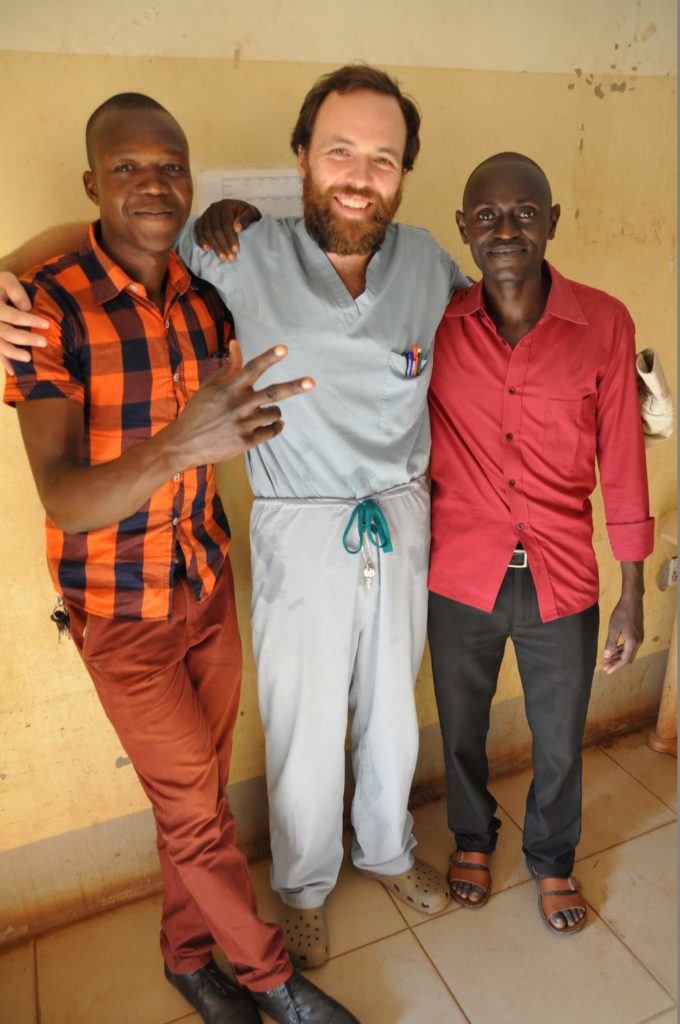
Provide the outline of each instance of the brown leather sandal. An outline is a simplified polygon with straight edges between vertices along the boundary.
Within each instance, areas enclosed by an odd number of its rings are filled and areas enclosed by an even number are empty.
[[[485,905],[491,893],[492,883],[489,865],[490,854],[485,852],[479,852],[456,850],[451,856],[449,862],[448,879],[452,898],[461,906],[471,909],[478,909]],[[483,892],[479,900],[473,901],[461,896],[453,889],[456,882],[467,883]]]
[[[553,934],[562,936],[572,934],[582,929],[586,922],[587,905],[582,895],[582,884],[572,876],[566,877],[542,877],[533,871],[539,890],[538,902],[540,915],[545,924]],[[563,928],[558,928],[552,921],[553,916],[558,913],[562,913],[568,910],[583,910],[584,914],[578,921]]]

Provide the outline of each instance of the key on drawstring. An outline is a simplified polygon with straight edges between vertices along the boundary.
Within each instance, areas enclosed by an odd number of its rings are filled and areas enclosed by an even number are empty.
[[[363,571],[364,581],[364,585],[367,592],[370,591],[372,581],[376,573],[375,567],[369,553],[368,543],[365,536],[362,539],[362,551],[364,559],[364,567]]]

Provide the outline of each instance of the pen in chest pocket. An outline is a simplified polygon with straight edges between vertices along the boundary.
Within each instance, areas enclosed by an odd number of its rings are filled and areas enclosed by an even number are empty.
[[[422,371],[424,365],[422,355],[422,350],[418,345],[413,345],[402,354],[406,360],[405,377],[409,378],[417,377]]]

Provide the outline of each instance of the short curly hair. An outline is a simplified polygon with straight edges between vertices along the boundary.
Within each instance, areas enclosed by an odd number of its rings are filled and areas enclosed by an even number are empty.
[[[414,101],[402,92],[396,80],[382,70],[363,63],[346,65],[320,78],[307,94],[301,107],[297,122],[291,136],[291,147],[297,156],[300,147],[308,149],[319,107],[332,91],[342,94],[362,90],[369,90],[394,97],[398,102],[406,123],[407,137],[402,162],[405,171],[410,171],[413,167],[420,148],[419,132],[421,123],[421,115]]]

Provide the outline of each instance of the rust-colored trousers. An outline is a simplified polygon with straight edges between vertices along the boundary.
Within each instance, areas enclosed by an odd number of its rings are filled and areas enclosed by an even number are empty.
[[[172,615],[170,621],[133,621],[101,618],[70,605],[71,633],[95,686],[103,706],[133,764],[154,811],[164,888],[161,947],[165,961],[173,973],[192,972],[207,963],[214,943],[222,948],[242,983],[259,992],[285,982],[292,970],[280,929],[259,920],[246,859],[236,844],[235,825],[225,794],[233,736],[239,702],[242,662],[231,567],[227,558],[211,595],[197,604],[184,574],[175,582]]]

